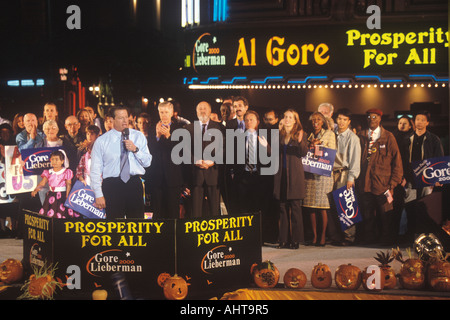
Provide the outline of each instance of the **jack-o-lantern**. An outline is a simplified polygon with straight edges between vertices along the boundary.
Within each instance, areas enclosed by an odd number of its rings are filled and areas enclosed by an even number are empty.
[[[391,267],[390,263],[394,260],[394,255],[390,254],[389,250],[387,253],[382,252],[378,253],[377,252],[377,257],[374,258],[380,263],[379,266],[384,274],[385,278],[385,282],[384,289],[393,289],[396,287],[397,281],[395,270]]]
[[[320,289],[325,289],[330,287],[332,283],[332,276],[330,268],[325,264],[319,263],[318,264],[314,266],[312,271],[311,278],[311,283],[313,287]]]
[[[335,272],[335,283],[338,288],[344,290],[357,290],[361,284],[361,270],[357,267],[350,264],[343,264],[338,267]]]
[[[307,279],[306,275],[302,270],[295,268],[291,268],[286,271],[286,272],[283,278],[283,280],[285,287],[293,289],[298,289],[302,288],[306,285]]]
[[[450,262],[443,260],[436,260],[429,264],[427,274],[428,284],[433,290],[438,291],[443,291],[447,292],[450,291]]]
[[[254,282],[258,287],[263,288],[271,288],[275,287],[278,283],[280,275],[279,271],[275,265],[270,261],[265,261],[258,264],[253,264],[251,268],[251,272]]]
[[[32,299],[52,299],[53,295],[56,288],[56,281],[50,275],[46,275],[39,277],[33,274],[30,277],[29,281],[28,292]]]
[[[165,281],[169,278],[170,278],[170,274],[168,273],[162,273],[158,275],[157,281],[158,285],[162,288],[164,284]]]
[[[403,288],[413,290],[417,290],[422,289],[425,285],[425,267],[423,262],[419,259],[407,259],[402,265],[400,271],[399,281]]]
[[[19,260],[13,259],[6,259],[0,266],[0,281],[6,284],[10,284],[18,281],[22,279],[23,275],[23,268],[22,264]]]
[[[385,275],[384,271],[380,268],[379,269],[380,275],[379,273],[379,278],[375,276],[376,271],[372,269],[372,272],[368,272],[368,267],[365,267],[362,273],[362,285],[364,289],[371,291],[380,291],[384,289],[385,285]],[[370,277],[372,280],[370,284],[368,282]]]
[[[187,296],[188,292],[188,285],[184,279],[175,274],[174,276],[168,278],[164,281],[163,288],[164,296],[169,300],[182,300]]]

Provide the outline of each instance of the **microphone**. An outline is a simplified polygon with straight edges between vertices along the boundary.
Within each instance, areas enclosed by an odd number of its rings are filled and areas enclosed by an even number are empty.
[[[125,128],[122,132],[122,141],[125,140],[129,140],[129,128]],[[126,151],[126,147],[124,142],[124,147]]]

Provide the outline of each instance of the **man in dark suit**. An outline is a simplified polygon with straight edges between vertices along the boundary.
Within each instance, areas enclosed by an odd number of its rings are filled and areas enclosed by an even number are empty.
[[[269,147],[266,138],[258,136],[259,116],[257,112],[251,110],[246,113],[244,117],[246,133],[245,134],[245,163],[243,164],[236,163],[234,166],[234,177],[237,194],[238,213],[244,213],[257,212],[262,209],[261,205],[263,202],[261,201],[262,189],[261,165],[259,156],[261,148],[267,149]]]
[[[172,121],[174,109],[172,102],[164,101],[158,105],[158,112],[161,120],[154,126],[150,128],[148,137],[149,141],[149,147],[152,158],[152,162],[148,174],[150,189],[151,201],[151,205],[153,209],[154,217],[175,219],[179,218],[179,212],[180,196],[182,191],[183,181],[182,166],[174,164],[171,158],[172,150],[176,143],[170,138],[173,131],[181,127],[180,123]]]
[[[210,120],[211,110],[211,106],[208,102],[202,101],[197,105],[196,109],[198,120],[184,127],[189,131],[191,138],[191,155],[192,165],[190,187],[192,198],[192,217],[200,217],[204,216],[203,203],[206,194],[208,201],[209,216],[215,216],[220,214],[219,201],[220,197],[219,186],[219,177],[220,167],[223,162],[223,141],[224,127],[218,122]],[[220,147],[213,150],[209,156],[205,150],[210,150],[212,143]],[[217,156],[221,156],[220,161],[215,161]],[[220,131],[220,137],[217,136],[217,130]],[[200,144],[201,148],[197,149],[195,148]],[[222,139],[222,141],[217,141],[217,139]],[[201,150],[201,155],[197,152]]]
[[[236,150],[237,143],[236,138],[233,144],[234,148],[234,157],[233,164],[226,164],[224,171],[224,182],[223,191],[225,204],[227,208],[228,213],[233,215],[239,213],[238,202],[236,190],[236,185],[234,177],[234,166],[237,162],[237,148]],[[226,125],[226,129],[237,130],[244,132],[245,128],[244,116],[248,109],[248,101],[245,97],[237,96],[233,98],[233,108],[234,108],[236,117],[227,121]]]

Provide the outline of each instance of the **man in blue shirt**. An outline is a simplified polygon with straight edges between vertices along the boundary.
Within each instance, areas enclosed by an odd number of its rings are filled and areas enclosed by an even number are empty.
[[[25,129],[16,136],[16,142],[20,151],[26,149],[44,147],[44,142],[45,134],[38,129],[38,121],[36,115],[32,113],[26,113],[23,118]]]
[[[113,107],[110,112],[114,120],[113,129],[100,136],[95,142],[91,154],[91,169],[90,173],[91,181],[91,186],[96,197],[95,206],[101,209],[105,208],[106,212],[107,218],[111,219],[122,218],[144,218],[143,184],[140,178],[145,172],[145,168],[150,166],[152,157],[149,151],[146,138],[141,132],[133,129],[128,129],[128,109],[124,107]],[[124,159],[128,160],[128,163],[123,163],[121,155],[125,155]],[[123,177],[123,172],[126,172],[127,177]],[[129,130],[128,135],[125,129]]]

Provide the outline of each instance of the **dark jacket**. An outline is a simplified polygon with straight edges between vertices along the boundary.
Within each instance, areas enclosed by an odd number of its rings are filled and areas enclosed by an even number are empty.
[[[421,160],[433,158],[440,157],[444,156],[443,148],[439,137],[429,131],[425,131],[424,138],[422,146],[421,159],[415,159],[417,160]],[[411,164],[413,160],[412,157],[412,148],[413,144],[414,134],[406,139],[404,154],[409,158],[406,159],[407,167],[405,170],[405,177],[408,182],[414,183],[414,176]]]
[[[289,142],[286,147],[286,196],[287,200],[302,199],[306,196],[304,170],[303,168],[302,157],[306,156],[308,149],[308,141],[305,133],[300,143],[292,139]],[[281,196],[281,190],[283,167],[283,163],[284,141],[280,141],[280,154],[279,169],[274,178],[274,197],[279,200]]]
[[[382,127],[381,127],[380,137],[372,146],[374,153],[371,155],[369,163],[367,160],[369,143],[368,130],[361,131],[358,135],[360,139],[361,147],[361,173],[357,183],[358,189],[365,192],[370,192],[376,195],[382,194],[389,189],[392,193],[394,189],[401,181],[403,174],[403,169],[401,155],[395,138],[393,134]]]

